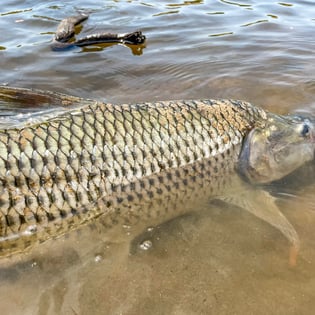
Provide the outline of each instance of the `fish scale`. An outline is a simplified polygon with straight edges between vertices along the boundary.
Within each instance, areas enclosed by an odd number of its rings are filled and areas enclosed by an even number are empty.
[[[146,219],[164,216],[169,217],[180,202],[183,206],[185,201],[211,190],[213,195],[224,189],[226,174],[233,172],[243,139],[255,125],[264,123],[266,116],[265,112],[245,102],[222,100],[200,100],[115,105],[95,102],[79,109],[73,110],[38,124],[17,128],[0,130],[0,249],[3,256],[23,250],[35,243],[61,235],[96,218],[109,227],[116,223],[131,224]],[[154,204],[163,205],[158,209]]]

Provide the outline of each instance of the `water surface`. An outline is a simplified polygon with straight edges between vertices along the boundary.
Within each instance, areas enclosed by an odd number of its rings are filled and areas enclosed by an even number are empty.
[[[0,45],[1,73],[0,83],[12,86],[44,89],[117,103],[192,98],[236,98],[248,101],[278,113],[295,112],[314,113],[315,77],[314,41],[315,13],[313,1],[173,1],[75,1],[13,1],[2,5],[0,11],[1,41]],[[219,204],[195,205],[198,211],[153,229],[148,235],[132,242],[131,250],[113,236],[110,243],[105,243],[100,230],[88,228],[56,241],[49,242],[35,251],[30,260],[22,256],[14,258],[13,266],[0,269],[0,304],[3,314],[233,314],[312,314],[315,307],[315,226],[314,165],[309,165],[283,182],[266,187],[279,198],[278,205],[300,235],[302,246],[297,268],[290,268],[288,264],[288,243],[279,231],[242,210],[231,206]],[[91,13],[89,20],[85,22],[81,34],[105,31],[122,33],[141,29],[148,39],[144,48],[134,49],[120,45],[78,48],[62,52],[53,52],[50,48],[51,39],[60,20],[79,11]],[[28,104],[18,110],[25,112],[34,110],[39,104]],[[12,111],[16,109],[1,104],[2,110]]]

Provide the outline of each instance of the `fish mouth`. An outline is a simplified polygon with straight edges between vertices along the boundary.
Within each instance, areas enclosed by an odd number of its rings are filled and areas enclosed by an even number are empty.
[[[306,127],[308,128],[309,138],[309,143],[312,145],[314,145],[313,152],[313,159],[315,162],[315,118],[314,116],[308,117],[299,116],[299,118],[305,123],[304,128]]]
[[[315,144],[315,129],[313,124],[312,126],[310,134],[310,137],[311,143]],[[314,150],[315,152],[315,147]]]

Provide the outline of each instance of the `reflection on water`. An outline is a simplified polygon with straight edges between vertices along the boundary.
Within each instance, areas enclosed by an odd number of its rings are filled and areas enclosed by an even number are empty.
[[[44,89],[115,102],[130,102],[172,99],[203,98],[237,98],[246,100],[278,113],[285,113],[297,110],[307,113],[314,112],[315,71],[313,34],[315,20],[312,1],[289,2],[265,1],[148,1],[144,3],[136,1],[62,2],[30,0],[26,2],[14,0],[0,7],[1,40],[0,44],[1,70],[1,84]],[[246,212],[226,204],[210,204],[201,206],[200,210],[149,230],[134,241],[130,250],[127,242],[105,241],[102,231],[97,227],[90,227],[39,247],[31,254],[14,258],[9,267],[3,266],[0,271],[0,303],[2,314],[241,314],[273,314],[277,309],[277,314],[312,314],[314,309],[315,211],[313,164],[309,165],[292,176],[265,188],[278,198],[278,205],[296,229],[301,239],[301,251],[296,269],[288,267],[287,242],[280,232]],[[81,35],[105,31],[122,34],[139,28],[147,37],[146,48],[139,54],[119,45],[78,49],[53,53],[50,48],[51,39],[60,20],[79,11],[90,13],[90,18],[84,25]],[[19,110],[17,104],[11,101],[12,107],[6,110]],[[28,100],[25,105],[31,110],[31,105]],[[34,107],[41,105],[35,100]]]
[[[123,46],[130,49],[133,55],[137,55],[139,56],[143,54],[143,50],[146,48],[145,44],[137,45],[133,45],[117,43],[112,43],[110,44],[101,44],[93,45],[92,47],[88,46],[82,48],[82,52],[94,52],[101,51],[105,49],[116,45]]]
[[[253,5],[236,2],[223,0],[220,1],[223,3],[227,3],[225,4],[233,5],[246,8],[251,8],[252,6]]]

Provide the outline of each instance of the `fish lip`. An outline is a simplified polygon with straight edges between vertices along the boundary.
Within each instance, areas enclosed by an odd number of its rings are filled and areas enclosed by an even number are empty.
[[[309,119],[305,119],[304,122],[307,124],[310,129],[309,138],[310,136],[310,142],[313,144],[315,144],[315,124],[314,126],[315,121],[310,121]]]
[[[313,146],[313,159],[315,162],[315,119],[309,120],[311,119],[304,119],[304,122],[307,123],[310,129],[310,136],[309,134],[310,144],[314,145]]]
[[[313,146],[313,158],[315,161],[315,129],[313,125],[311,128],[310,138],[310,142]]]

